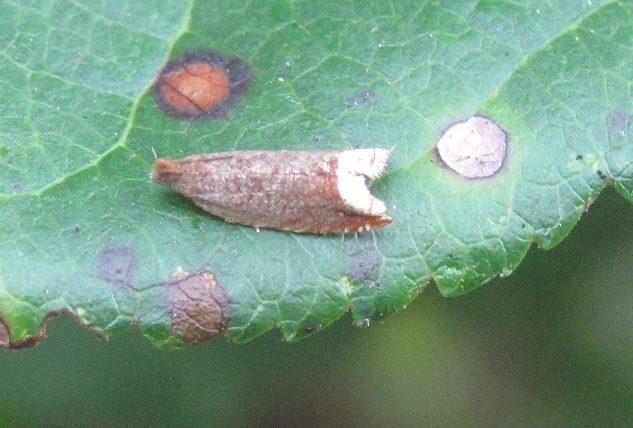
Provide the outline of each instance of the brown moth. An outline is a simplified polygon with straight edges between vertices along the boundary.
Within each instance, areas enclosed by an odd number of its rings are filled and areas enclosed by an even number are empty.
[[[183,160],[156,159],[152,178],[155,182],[172,188],[192,199],[194,203],[204,210],[227,221],[262,228],[290,231],[298,233],[345,233],[365,231],[382,227],[391,223],[391,219],[386,213],[386,205],[371,195],[367,187],[366,179],[377,179],[384,171],[391,150],[375,148],[344,150],[321,151],[233,151],[189,156]]]

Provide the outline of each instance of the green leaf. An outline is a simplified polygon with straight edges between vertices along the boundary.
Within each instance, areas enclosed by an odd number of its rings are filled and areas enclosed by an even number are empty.
[[[66,310],[95,331],[108,336],[135,323],[159,347],[197,341],[183,335],[179,319],[201,316],[217,296],[203,294],[207,285],[222,287],[229,302],[223,311],[226,338],[238,342],[248,341],[278,325],[287,340],[303,337],[332,323],[350,308],[358,325],[405,307],[432,279],[446,297],[471,291],[495,276],[511,274],[533,242],[547,250],[562,241],[604,187],[611,184],[629,201],[633,201],[632,91],[633,71],[633,3],[605,1],[508,2],[489,0],[448,5],[431,2],[295,1],[63,2],[0,3],[0,213],[0,344],[15,347],[35,343],[48,316]],[[149,179],[155,155],[172,158],[234,149],[313,150],[354,147],[394,147],[387,174],[374,183],[372,192],[387,204],[395,223],[375,232],[333,236],[303,235],[232,225],[202,212],[185,199]],[[169,118],[155,105],[150,86],[167,60],[194,49],[210,49],[245,59],[255,71],[249,90],[224,118],[190,122]],[[503,169],[488,179],[465,179],[440,162],[434,147],[447,126],[477,114],[491,118],[510,135]],[[190,303],[175,304],[173,290],[183,288],[187,277],[204,281]]]

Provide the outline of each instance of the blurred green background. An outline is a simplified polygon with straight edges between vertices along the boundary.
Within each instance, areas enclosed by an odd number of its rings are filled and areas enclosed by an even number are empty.
[[[603,193],[568,238],[554,250],[545,252],[533,247],[519,269],[510,277],[497,280],[468,295],[454,299],[442,298],[432,285],[404,311],[372,323],[370,328],[354,328],[349,315],[324,331],[297,343],[283,343],[277,331],[246,345],[234,345],[221,340],[189,349],[165,351],[157,350],[134,328],[106,342],[78,325],[71,317],[63,316],[48,322],[48,337],[38,347],[16,351],[0,350],[0,424],[23,426],[333,426],[453,426],[496,425],[527,426],[632,426],[633,418],[633,207],[611,190]]]

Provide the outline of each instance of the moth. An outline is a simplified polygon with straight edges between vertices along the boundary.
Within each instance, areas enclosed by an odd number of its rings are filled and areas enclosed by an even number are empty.
[[[156,183],[167,186],[192,199],[195,204],[206,211],[229,222],[262,228],[303,233],[327,234],[361,232],[379,228],[390,224],[393,220],[387,215],[385,204],[371,195],[366,181],[376,179],[384,172],[391,150],[376,148],[360,149],[321,151],[232,151],[195,155],[179,160],[156,158],[152,178]]]

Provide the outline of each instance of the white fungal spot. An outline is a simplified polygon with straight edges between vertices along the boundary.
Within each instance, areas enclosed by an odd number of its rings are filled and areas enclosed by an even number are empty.
[[[474,116],[465,121],[456,123],[449,127],[441,137],[437,145],[437,150],[442,161],[453,170],[465,178],[482,178],[489,177],[497,173],[503,164],[506,155],[507,141],[507,133],[489,118],[481,116]]]

